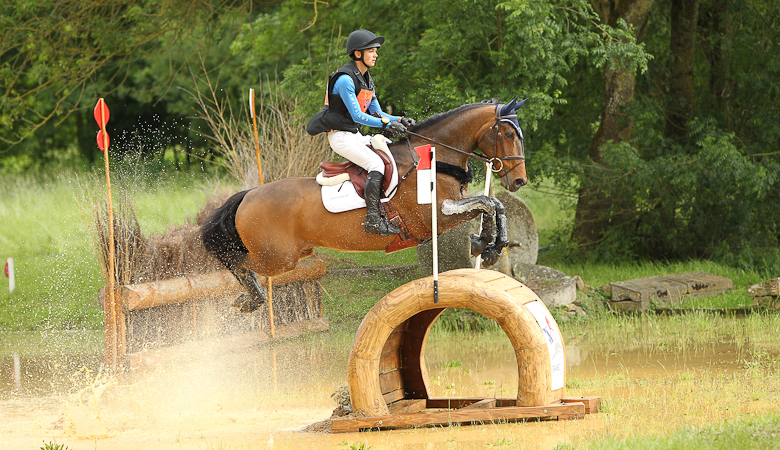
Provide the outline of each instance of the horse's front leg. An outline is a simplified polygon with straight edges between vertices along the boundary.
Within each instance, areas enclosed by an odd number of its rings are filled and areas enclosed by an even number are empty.
[[[481,235],[471,235],[471,255],[476,256],[481,254],[484,266],[488,268],[497,262],[503,250],[509,243],[504,205],[496,198],[484,196],[479,196],[456,200],[445,200],[442,204],[442,213],[446,215],[462,214],[476,210],[481,211],[483,220]]]

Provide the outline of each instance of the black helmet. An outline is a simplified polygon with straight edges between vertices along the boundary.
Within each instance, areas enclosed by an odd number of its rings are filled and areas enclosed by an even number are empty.
[[[361,29],[352,32],[347,39],[347,53],[349,56],[353,56],[355,51],[363,50],[371,48],[379,48],[385,39],[381,36],[377,36],[370,31]]]

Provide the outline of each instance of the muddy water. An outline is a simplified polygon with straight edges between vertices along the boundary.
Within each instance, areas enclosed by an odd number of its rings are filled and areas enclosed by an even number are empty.
[[[212,342],[187,346],[167,354],[165,358],[146,358],[143,365],[120,377],[107,377],[100,373],[102,337],[99,333],[71,334],[0,334],[0,449],[37,449],[45,442],[65,443],[69,449],[123,449],[344,448],[364,442],[376,449],[459,448],[550,448],[579,436],[602,432],[605,426],[603,415],[589,415],[583,420],[568,422],[540,422],[402,430],[336,435],[303,433],[299,430],[308,424],[328,418],[335,405],[330,395],[344,383],[350,340],[327,333],[265,347],[232,347]],[[516,396],[517,387],[516,364],[512,348],[503,333],[484,336],[432,335],[426,353],[433,396]],[[568,379],[586,380],[607,373],[627,373],[633,377],[674,374],[678,371],[724,373],[742,370],[745,349],[722,344],[695,352],[673,355],[643,351],[611,353],[571,344],[567,347]]]

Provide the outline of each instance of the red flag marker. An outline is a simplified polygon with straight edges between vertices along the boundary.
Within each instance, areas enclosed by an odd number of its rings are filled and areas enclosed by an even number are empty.
[[[110,117],[110,112],[103,98],[99,98],[94,110],[94,117],[100,128],[97,137],[97,145],[104,153],[106,179],[108,211],[108,245],[109,249],[108,268],[108,282],[105,290],[107,297],[104,307],[104,326],[106,350],[105,357],[105,364],[113,372],[119,368],[119,359],[124,352],[124,348],[120,348],[124,337],[119,335],[123,319],[120,320],[121,310],[116,300],[115,291],[115,257],[113,209],[112,202],[109,163],[109,138],[105,127]]]
[[[103,132],[105,131],[101,130],[97,132],[97,143],[98,147],[100,150],[105,152],[110,144],[110,140],[108,134]]]
[[[103,98],[100,98],[97,103],[94,109],[94,117],[100,128],[104,129],[110,117],[110,112]]]
[[[6,263],[4,267],[4,272],[6,277],[9,278],[9,292],[12,293],[15,288],[15,276],[14,269],[13,258],[8,258]]]
[[[431,181],[431,145],[429,144],[413,148],[420,158],[417,168],[417,200],[418,204],[431,204],[432,200],[431,194],[432,190]]]

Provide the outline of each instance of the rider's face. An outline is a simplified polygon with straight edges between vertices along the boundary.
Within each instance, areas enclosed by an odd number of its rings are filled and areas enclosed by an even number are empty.
[[[377,48],[370,48],[362,51],[362,60],[367,67],[370,68],[375,66],[378,54]]]

